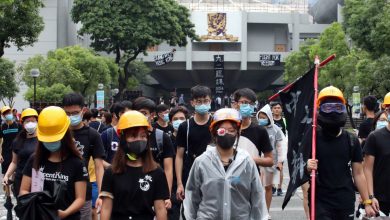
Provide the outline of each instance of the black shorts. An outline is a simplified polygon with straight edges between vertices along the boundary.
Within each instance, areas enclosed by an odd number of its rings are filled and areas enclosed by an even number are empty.
[[[6,173],[11,162],[12,161],[7,160],[3,160],[5,161],[1,164],[2,174],[4,175]]]
[[[322,205],[317,203],[316,206],[316,220],[354,220],[354,209],[348,210],[350,209],[335,209],[327,208]]]

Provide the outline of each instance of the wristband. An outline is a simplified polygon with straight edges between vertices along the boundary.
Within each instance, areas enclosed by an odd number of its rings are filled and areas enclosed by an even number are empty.
[[[375,198],[375,196],[373,195],[369,195],[369,199],[371,200]]]
[[[372,200],[370,199],[365,200],[363,201],[363,205],[371,205],[372,204]]]

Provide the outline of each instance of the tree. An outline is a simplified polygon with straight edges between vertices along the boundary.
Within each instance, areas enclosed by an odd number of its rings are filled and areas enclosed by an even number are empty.
[[[37,80],[37,84],[43,88],[50,87],[57,83],[63,84],[65,86],[69,86],[73,91],[81,93],[85,97],[94,95],[100,83],[107,85],[111,85],[111,78],[117,78],[118,68],[112,59],[97,55],[94,51],[78,46],[74,46],[70,47],[67,47],[48,52],[48,53],[46,58],[40,55],[35,56],[29,59],[27,63],[23,66],[24,72],[23,79],[29,87],[33,87],[33,79],[30,75],[30,70],[34,68],[40,69],[41,74]]]
[[[4,105],[14,106],[14,98],[19,90],[15,79],[16,75],[15,67],[14,63],[6,59],[2,58],[0,58],[0,98]]]
[[[123,59],[123,73],[119,74],[118,81],[120,94],[122,97],[132,73],[129,67],[131,62],[135,60],[139,54],[146,53],[147,49],[156,45],[166,42],[170,45],[186,46],[188,37],[196,39],[194,27],[189,18],[189,11],[186,7],[179,5],[176,0],[153,0],[143,1],[137,0],[131,1],[109,0],[75,0],[72,12],[72,18],[76,23],[81,22],[82,26],[79,34],[89,34],[94,42],[90,45],[97,51],[104,51],[108,53],[114,53],[116,57],[116,63],[119,64]]]
[[[285,80],[291,82],[308,71],[312,67],[314,66],[314,61],[315,55],[319,55],[320,59],[324,59],[333,54],[336,54],[336,59],[329,63],[323,68],[321,70],[319,77],[319,87],[322,88],[329,85],[333,85],[343,90],[347,98],[352,92],[352,88],[356,83],[355,77],[356,75],[356,69],[355,67],[361,58],[358,52],[349,48],[345,34],[340,23],[333,23],[323,32],[318,40],[311,39],[307,41],[301,46],[299,51],[294,52],[286,59],[285,68]]]
[[[344,9],[343,10],[345,20],[344,25],[346,31],[357,46],[377,56],[384,54],[390,55],[390,42],[387,40],[390,35],[390,4],[388,0],[367,0],[363,1],[359,0],[346,0]]]
[[[136,61],[136,60],[129,64],[129,69],[132,74],[127,83],[126,89],[128,90],[132,90],[138,87],[141,83],[143,84],[147,83],[147,76],[151,71],[149,67],[144,63],[140,61]]]
[[[0,57],[4,56],[4,48],[9,47],[11,43],[15,44],[18,50],[22,50],[22,47],[26,46],[31,45],[38,40],[38,36],[42,31],[44,27],[44,23],[42,17],[38,15],[40,9],[43,5],[42,0],[5,0],[0,5]]]
[[[37,86],[36,91],[36,97],[40,102],[53,103],[61,103],[63,97],[67,94],[72,92],[72,90],[70,86],[66,86],[60,83],[57,83],[50,86]],[[26,100],[33,100],[34,91],[33,87],[30,87],[24,96]]]

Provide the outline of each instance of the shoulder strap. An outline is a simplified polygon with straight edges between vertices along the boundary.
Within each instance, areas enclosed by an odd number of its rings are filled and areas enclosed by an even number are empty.
[[[282,117],[283,122],[285,126],[286,128],[287,126],[287,125],[285,117]]]
[[[355,145],[354,143],[356,139],[356,136],[350,132],[349,132],[345,130],[344,129],[344,133],[348,134],[347,135],[349,148],[350,160],[352,160],[352,157],[355,149]]]
[[[102,124],[102,122],[99,122],[99,125],[97,130],[99,133],[100,128]]]
[[[162,153],[163,143],[163,136],[164,132],[161,130],[156,128],[155,131],[156,141],[157,147],[160,153],[161,151]]]
[[[189,129],[190,125],[189,127],[190,121],[191,120],[187,119],[187,124],[186,139],[186,147],[185,151],[186,150],[185,152],[188,157],[189,145]]]

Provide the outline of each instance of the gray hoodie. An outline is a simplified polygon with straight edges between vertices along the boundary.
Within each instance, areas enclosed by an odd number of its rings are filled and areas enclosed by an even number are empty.
[[[285,160],[287,153],[287,147],[286,138],[282,131],[278,126],[274,124],[274,120],[273,118],[271,109],[269,105],[267,103],[256,115],[257,120],[259,120],[259,116],[260,112],[266,114],[270,123],[266,126],[265,127],[267,131],[269,136],[270,142],[273,148],[273,152],[274,164],[275,166],[278,162],[282,162]]]

